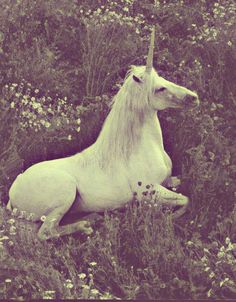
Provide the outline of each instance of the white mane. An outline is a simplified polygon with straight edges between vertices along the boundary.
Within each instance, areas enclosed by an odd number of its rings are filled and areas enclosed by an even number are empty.
[[[114,96],[112,108],[105,122],[98,138],[94,146],[95,150],[96,156],[101,166],[106,166],[110,164],[115,160],[127,161],[132,152],[138,144],[142,127],[150,111],[149,102],[149,97],[150,93],[153,93],[157,76],[157,72],[153,69],[150,75],[145,72],[145,66],[132,66],[130,70],[127,73],[124,83],[116,95]],[[138,83],[133,79],[133,75],[143,79],[143,83]]]

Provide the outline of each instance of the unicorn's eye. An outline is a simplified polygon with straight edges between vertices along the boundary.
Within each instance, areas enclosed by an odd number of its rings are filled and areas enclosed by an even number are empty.
[[[158,93],[166,90],[168,88],[164,87],[160,87],[162,88],[155,89],[155,93]]]

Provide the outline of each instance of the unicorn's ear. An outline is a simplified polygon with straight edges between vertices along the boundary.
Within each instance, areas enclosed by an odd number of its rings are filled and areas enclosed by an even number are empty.
[[[133,80],[138,83],[143,83],[143,80],[140,78],[134,75],[133,76]]]

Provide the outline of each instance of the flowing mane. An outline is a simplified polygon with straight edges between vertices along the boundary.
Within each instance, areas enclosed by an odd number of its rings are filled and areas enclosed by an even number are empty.
[[[156,71],[153,69],[151,73],[147,74],[145,71],[145,66],[132,66],[130,70],[128,71],[123,85],[113,99],[113,103],[112,108],[106,119],[99,136],[95,144],[96,156],[101,166],[107,166],[115,160],[127,161],[138,144],[140,137],[141,129],[150,110],[149,101],[149,94],[153,92],[155,82],[157,75]],[[133,80],[133,75],[143,79],[143,83],[139,84]]]

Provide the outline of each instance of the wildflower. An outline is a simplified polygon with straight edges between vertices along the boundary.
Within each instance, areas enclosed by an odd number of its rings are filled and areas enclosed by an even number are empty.
[[[38,113],[42,113],[43,111],[42,107],[38,107],[37,110]]]
[[[31,101],[34,102],[36,100],[35,97],[31,97]]]
[[[47,112],[48,110],[48,114],[49,113],[53,114],[53,110],[50,108],[48,108]]]
[[[94,267],[95,266],[98,264],[95,262],[91,262],[90,265]]]
[[[2,236],[4,237],[0,238],[0,241],[7,240],[10,238],[7,236]]]
[[[207,262],[208,260],[206,256],[204,256],[201,258],[202,262]]]
[[[235,250],[236,246],[236,244],[235,243],[231,243],[231,241],[228,245],[227,250],[225,251],[230,251]]]
[[[13,241],[9,241],[8,244],[9,246],[13,246],[14,244],[14,242]]]
[[[36,94],[40,92],[39,91],[38,89],[35,89],[35,92]]]
[[[206,272],[208,272],[210,269],[210,267],[207,267],[203,270]]]
[[[72,136],[70,135],[68,135],[67,139],[70,140],[72,140]]]
[[[55,291],[53,290],[46,290],[48,291],[44,291],[43,294],[43,299],[54,299],[55,297]]]
[[[227,44],[229,44],[227,45],[231,47],[232,46],[232,42],[230,41],[229,40]]]
[[[43,223],[46,219],[46,216],[44,215],[43,216],[42,215],[40,219]]]
[[[12,101],[10,105],[10,106],[12,109],[15,108],[15,103]]]
[[[207,297],[210,297],[212,294],[212,289],[210,289],[207,293]]]
[[[100,293],[99,292],[97,289],[91,289],[91,293],[92,295],[96,295]]]
[[[209,279],[210,277],[212,279],[215,275],[214,271],[213,273],[212,271],[209,275]]]
[[[218,258],[222,258],[224,256],[224,252],[223,251],[219,251],[221,252],[218,252],[217,256]]]
[[[80,132],[80,127],[79,127],[75,130],[78,132]]]
[[[74,287],[72,283],[68,283],[64,286],[66,286],[66,288],[72,289]]]
[[[6,280],[5,278],[5,283],[11,283],[13,281],[11,279],[7,278]]]
[[[77,124],[80,125],[81,121],[81,119],[79,117],[77,120]]]
[[[11,218],[12,219],[7,220],[7,223],[11,224],[11,225],[15,223],[15,219]]]
[[[225,247],[223,245],[220,249],[221,252],[224,252],[225,251]]]
[[[86,278],[86,274],[85,273],[81,273],[77,276],[82,280]]]
[[[229,237],[228,236],[225,240],[225,242],[228,246],[231,242],[231,241]]]
[[[16,233],[16,227],[12,225],[10,228],[10,230],[9,230],[11,235],[15,235]]]
[[[52,125],[48,122],[45,122],[45,127],[48,128]]]

